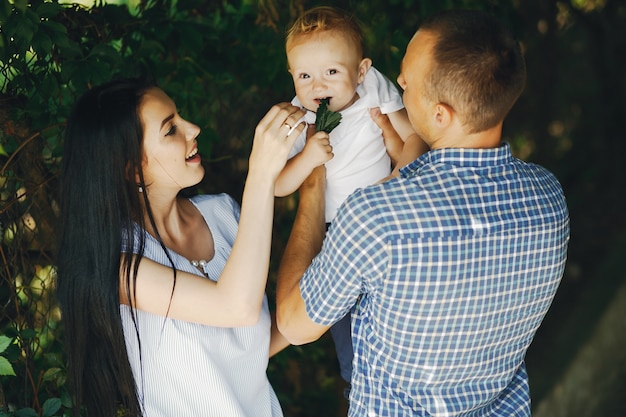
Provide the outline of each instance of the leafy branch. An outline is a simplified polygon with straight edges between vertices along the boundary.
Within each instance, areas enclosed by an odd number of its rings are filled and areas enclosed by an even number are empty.
[[[329,99],[325,98],[326,99],[321,99],[316,114],[316,132],[323,131],[329,133],[338,126],[341,120],[342,116],[339,112],[335,112],[328,109],[328,105]]]

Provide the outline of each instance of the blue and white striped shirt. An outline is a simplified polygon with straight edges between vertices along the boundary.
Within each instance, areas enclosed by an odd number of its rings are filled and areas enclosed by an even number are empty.
[[[141,344],[141,351],[137,340],[130,307],[122,305],[121,312],[129,358],[143,405],[143,417],[176,417],[183,416],[206,417],[283,417],[280,405],[266,375],[269,355],[270,325],[271,321],[267,302],[265,298],[259,322],[254,326],[229,328],[215,327],[172,319],[135,310]],[[228,258],[237,233],[240,207],[227,194],[198,196],[191,199],[203,216],[213,235],[215,253],[204,269],[211,279],[217,280],[221,274]],[[169,262],[159,243],[146,232],[145,257],[169,266]],[[178,270],[199,274],[188,259],[170,250],[171,255]]]
[[[431,151],[402,169],[400,178],[359,190],[346,199],[330,229],[321,251],[303,277],[300,287],[309,316],[318,324],[331,325],[352,309],[353,346],[355,350],[349,416],[530,416],[530,402],[524,355],[555,294],[564,270],[569,232],[569,217],[561,187],[555,177],[543,168],[514,158],[507,143],[495,149],[442,149]]]

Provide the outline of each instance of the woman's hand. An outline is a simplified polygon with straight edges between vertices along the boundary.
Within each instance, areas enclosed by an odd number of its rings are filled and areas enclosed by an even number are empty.
[[[305,128],[306,124],[303,119],[305,111],[288,103],[280,103],[273,106],[258,124],[256,128],[249,164],[250,173],[261,175],[269,175],[273,182],[276,178],[286,163],[288,155],[296,139]]]

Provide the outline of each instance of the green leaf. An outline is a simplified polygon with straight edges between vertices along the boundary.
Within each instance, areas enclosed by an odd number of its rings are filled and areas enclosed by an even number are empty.
[[[51,18],[57,16],[63,9],[63,7],[57,3],[45,2],[39,5],[36,10],[37,14],[42,18]]]
[[[37,334],[35,330],[33,329],[27,328],[20,331],[20,336],[25,340],[29,340],[37,336]]]
[[[56,367],[54,368],[50,368],[46,370],[43,376],[43,381],[47,381],[46,382],[54,380],[60,376],[62,376],[63,372],[61,368]]]
[[[13,368],[11,364],[5,357],[1,356],[0,357],[0,376],[14,376],[16,375]]]
[[[42,409],[42,417],[52,417],[60,408],[62,404],[60,399],[58,398],[48,398],[44,403]]]
[[[17,328],[13,326],[9,326],[11,327],[7,327],[4,332],[4,335],[11,338],[16,338],[19,334],[19,332]]]
[[[72,408],[74,404],[72,398],[67,390],[62,390],[61,393],[61,398],[63,406],[65,406],[67,408]]]
[[[20,11],[23,12],[25,12],[28,7],[28,0],[15,0],[14,3],[15,8]]]
[[[36,411],[32,408],[25,408],[15,411],[14,417],[38,417],[38,415]]]
[[[88,58],[96,58],[104,60],[104,61],[116,63],[120,61],[119,52],[115,48],[110,45],[104,44],[99,44],[94,46],[89,55]]]
[[[46,34],[39,30],[35,35],[32,40],[32,47],[37,55],[42,58],[51,53],[53,45],[51,38]]]
[[[0,335],[0,353],[4,352],[8,346],[12,343],[12,339],[7,337],[3,335]]]
[[[27,13],[17,16],[15,14],[15,22],[17,25],[15,28],[11,27],[9,35],[13,37],[13,41],[16,47],[15,53],[22,55],[29,47],[32,40],[38,28],[36,23],[35,23],[29,18]]]
[[[42,21],[39,30],[44,31],[48,34],[54,43],[64,42],[64,44],[67,44],[68,33],[66,27],[59,23],[54,21]]]
[[[76,42],[70,39],[66,36],[60,36],[52,39],[63,56],[64,55],[67,59],[74,59],[82,56],[81,46]]]
[[[4,21],[11,15],[12,11],[12,5],[7,1],[5,2],[0,2],[0,22]]]
[[[328,98],[321,100],[316,113],[316,132],[323,131],[329,134],[334,128],[338,126],[340,122],[342,117],[340,113],[328,110]]]

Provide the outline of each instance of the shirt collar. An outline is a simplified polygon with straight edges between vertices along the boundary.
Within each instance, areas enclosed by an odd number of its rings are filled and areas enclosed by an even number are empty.
[[[499,165],[512,161],[513,157],[511,153],[510,146],[507,142],[503,142],[498,148],[444,148],[432,150],[427,152],[409,164],[401,168],[399,172],[401,177],[407,178],[418,174],[423,167],[434,164],[446,164],[465,167],[479,167]]]

